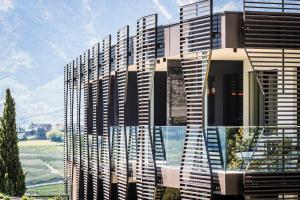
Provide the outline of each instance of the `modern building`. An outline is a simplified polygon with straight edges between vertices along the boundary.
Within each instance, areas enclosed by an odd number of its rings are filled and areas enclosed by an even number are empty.
[[[262,1],[244,0],[244,12],[213,13],[212,0],[200,0],[195,3],[182,6],[180,10],[180,23],[164,26],[158,25],[157,15],[148,15],[137,20],[136,35],[130,36],[128,25],[117,31],[116,43],[112,44],[110,35],[65,66],[65,90],[65,188],[71,199],[163,199],[165,192],[179,190],[181,199],[252,199],[285,199],[293,200],[300,199],[300,33],[300,0],[270,0]]]

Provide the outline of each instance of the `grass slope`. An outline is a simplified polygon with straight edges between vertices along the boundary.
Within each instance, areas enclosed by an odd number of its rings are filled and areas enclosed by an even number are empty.
[[[30,194],[31,195],[39,195],[43,196],[50,195],[61,195],[65,194],[64,188],[63,184],[54,184],[56,185],[43,186],[35,188],[31,188],[27,189],[26,193]]]
[[[46,140],[30,140],[28,141],[23,141],[19,142],[20,153],[20,157],[22,164],[23,170],[27,173],[26,182],[27,186],[32,185],[43,183],[58,181],[63,179],[63,143],[57,143]]]

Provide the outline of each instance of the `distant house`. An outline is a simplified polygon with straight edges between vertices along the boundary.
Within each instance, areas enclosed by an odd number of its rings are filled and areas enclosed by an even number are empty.
[[[25,132],[25,135],[28,136],[35,136],[39,139],[46,139],[46,132],[50,131],[51,129],[52,131],[52,125],[50,124],[37,124],[31,123],[29,127]]]
[[[52,129],[52,125],[50,124],[37,124],[31,123],[29,127],[29,130],[32,130],[37,131],[42,129],[43,130],[47,132],[48,131]]]
[[[26,137],[27,136],[31,136],[35,135],[35,131],[31,130],[32,129],[27,129],[25,132]]]
[[[19,141],[26,140],[26,134],[24,130],[25,129],[19,128],[17,129],[18,139]]]

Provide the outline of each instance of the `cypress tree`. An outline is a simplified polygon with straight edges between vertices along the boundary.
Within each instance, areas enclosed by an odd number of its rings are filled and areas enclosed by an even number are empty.
[[[26,187],[25,184],[25,175],[22,170],[21,163],[19,157],[18,138],[17,133],[16,120],[15,103],[12,97],[9,88],[6,91],[6,96],[4,106],[3,115],[0,121],[0,156],[3,161],[4,169],[2,173],[4,175],[3,179],[3,185],[2,192],[8,195],[15,196],[22,196],[25,192]],[[1,176],[1,169],[0,174]],[[1,160],[0,163],[1,166]]]
[[[3,193],[5,190],[5,186],[4,181],[5,183],[4,179],[5,175],[5,166],[3,161],[1,157],[0,158],[0,193]]]

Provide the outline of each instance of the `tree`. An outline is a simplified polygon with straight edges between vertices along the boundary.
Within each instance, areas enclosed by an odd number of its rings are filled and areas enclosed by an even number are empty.
[[[5,166],[3,161],[1,157],[0,158],[0,200],[1,198],[1,192],[3,192],[5,187],[4,183],[3,179],[4,181],[5,173]]]
[[[16,120],[15,103],[12,97],[9,88],[6,91],[6,96],[4,106],[3,115],[0,121],[0,156],[3,162],[3,173],[4,177],[1,177],[1,180],[4,187],[1,192],[11,196],[22,196],[25,192],[26,187],[25,184],[25,178],[26,174],[22,171],[21,163],[19,157],[19,153],[17,133]],[[0,174],[1,176],[1,169]]]
[[[36,135],[37,133],[37,139],[42,140],[47,139],[46,136],[46,131],[42,128],[38,128]]]
[[[48,131],[46,134],[48,140],[50,140],[54,142],[62,142],[63,140],[64,133],[60,131]]]

